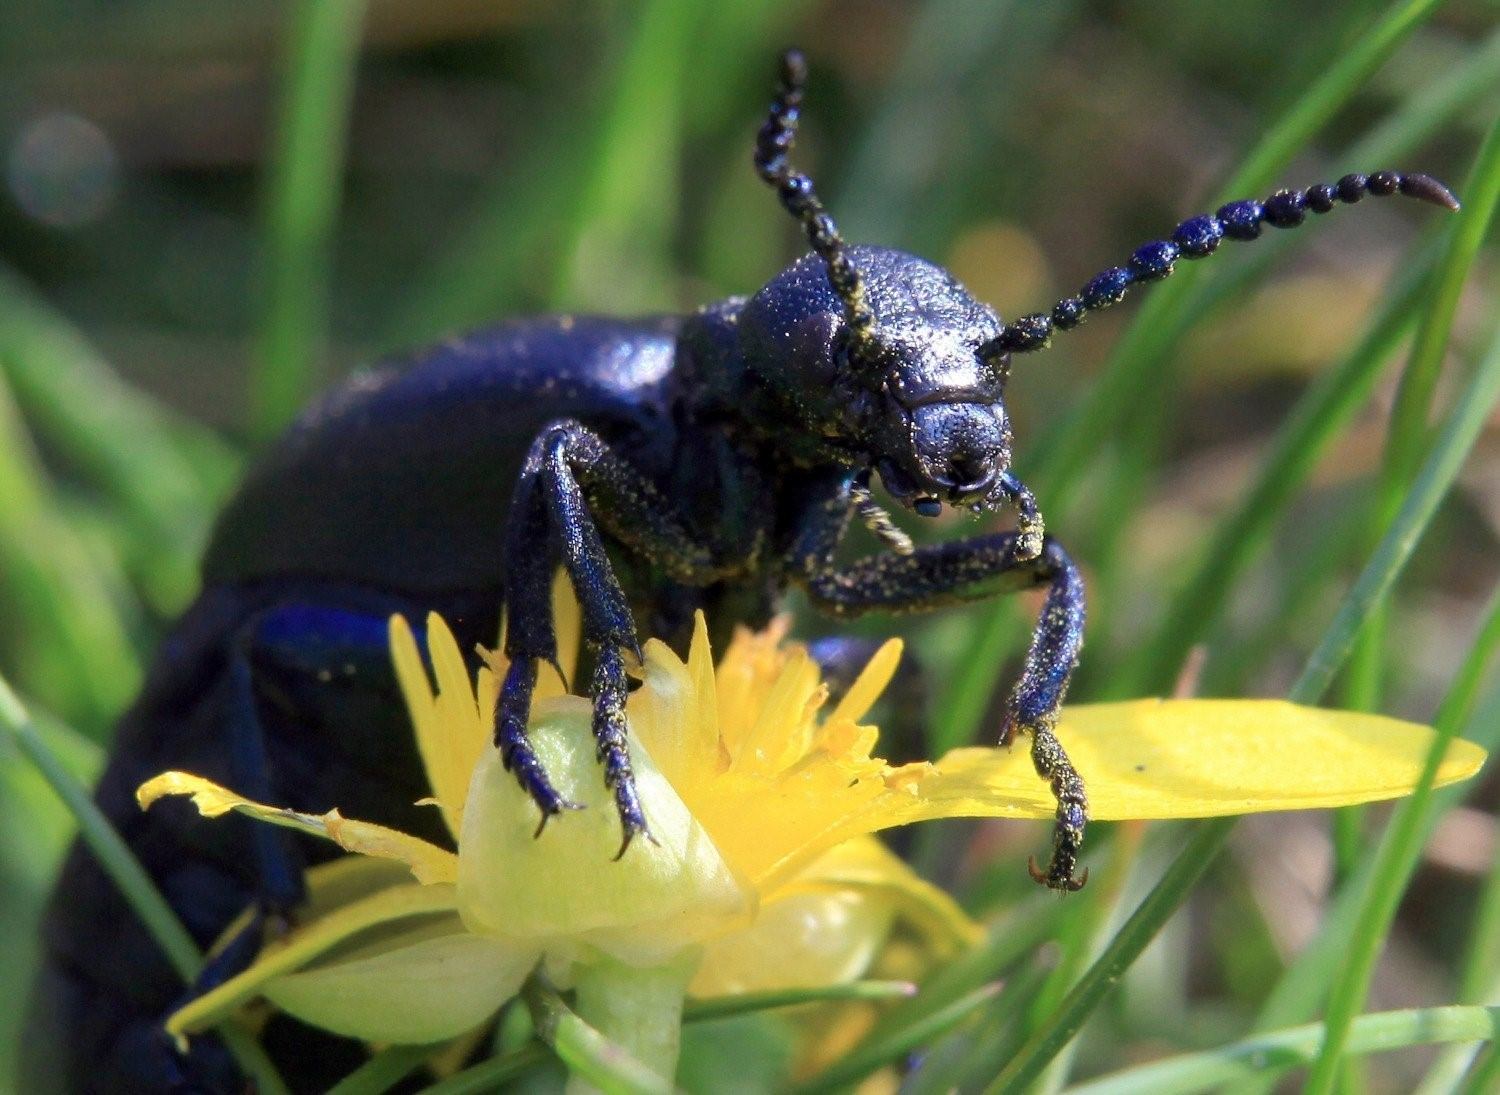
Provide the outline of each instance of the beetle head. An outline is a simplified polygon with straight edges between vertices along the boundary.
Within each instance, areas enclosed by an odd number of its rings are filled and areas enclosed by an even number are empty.
[[[814,251],[774,278],[746,304],[739,317],[740,359],[759,387],[771,394],[769,432],[787,439],[786,416],[795,420],[803,444],[796,447],[818,459],[877,469],[890,494],[926,516],[940,511],[942,501],[977,507],[1018,496],[1019,486],[1008,474],[1011,434],[1001,395],[1010,357],[994,342],[1004,327],[993,310],[975,301],[945,270],[914,256],[885,248],[847,246],[817,195],[812,180],[790,165],[806,75],[802,54],[792,49],[782,55],[777,92],[755,145],[755,169],[802,228]]]
[[[992,494],[1010,462],[1010,429],[1003,401],[1005,360],[982,359],[977,350],[1002,328],[994,310],[978,302],[945,270],[920,258],[891,249],[855,245],[845,252],[863,279],[864,300],[873,321],[856,338],[822,259],[809,254],[776,276],[745,305],[739,320],[741,350],[747,368],[772,395],[775,408],[796,418],[800,430],[814,438],[824,453],[878,469],[890,494],[921,512],[935,512],[937,501],[963,506],[981,503]]]

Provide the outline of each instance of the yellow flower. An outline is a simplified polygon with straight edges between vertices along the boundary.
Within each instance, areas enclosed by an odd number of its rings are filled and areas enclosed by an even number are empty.
[[[863,975],[899,920],[936,956],[973,941],[979,930],[944,893],[921,880],[869,834],[899,824],[955,816],[1050,818],[1056,806],[1022,750],[959,748],[936,762],[891,766],[875,755],[877,731],[861,722],[888,683],[900,656],[900,642],[887,643],[832,709],[817,666],[802,646],[785,640],[785,624],[738,634],[715,669],[701,615],[685,662],[655,639],[646,644],[642,686],[628,700],[632,761],[655,842],[637,841],[618,863],[619,824],[596,767],[588,701],[568,695],[550,672],[539,684],[531,728],[535,748],[561,794],[587,808],[558,817],[538,835],[538,813],[489,745],[502,659],[492,654],[473,680],[441,618],[427,620],[435,690],[405,620],[391,621],[393,656],[437,806],[457,844],[457,854],[403,833],[330,814],[310,816],[251,802],[194,776],[168,772],[140,787],[142,806],[165,794],[189,794],[208,817],[234,810],[333,840],[364,858],[334,863],[311,873],[314,906],[300,928],[267,949],[250,969],[181,1009],[167,1024],[178,1035],[206,1028],[257,995],[317,1026],[376,1042],[430,1043],[464,1033],[492,1015],[541,961],[559,984],[579,983],[581,1001],[597,970],[669,971],[668,994],[716,995],[847,982]],[[1067,708],[1055,730],[1089,787],[1094,820],[1170,818],[1340,805],[1402,795],[1413,785],[1432,735],[1427,728],[1377,716],[1315,710],[1273,701],[1147,701]],[[1484,754],[1466,742],[1453,743],[1438,780],[1451,783],[1477,772]],[[576,606],[559,594],[557,610],[568,665],[576,652]]]

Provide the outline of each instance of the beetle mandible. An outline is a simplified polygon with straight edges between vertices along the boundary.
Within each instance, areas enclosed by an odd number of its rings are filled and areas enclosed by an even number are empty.
[[[936,265],[897,250],[845,244],[808,176],[790,166],[806,71],[801,54],[788,50],[753,161],[813,248],[753,295],[710,304],[692,315],[635,321],[559,316],[483,330],[357,377],[313,407],[261,461],[222,515],[204,560],[202,594],[166,640],[141,696],[124,718],[97,797],[202,944],[212,942],[247,902],[260,914],[204,977],[248,960],[264,927],[296,908],[304,863],[328,854],[262,825],[192,825],[185,803],[139,814],[132,790],[162,768],[189,768],[255,798],[319,812],[335,801],[359,816],[388,824],[425,789],[386,659],[386,618],[443,612],[465,650],[494,639],[502,604],[509,619],[494,742],[539,811],[541,825],[569,809],[530,748],[525,727],[539,664],[557,660],[548,590],[555,567],[566,570],[582,609],[599,758],[622,823],[621,854],[650,831],[626,753],[626,667],[642,632],[681,639],[696,607],[717,624],[764,621],[783,588],[802,587],[815,607],[838,617],[923,610],[1041,586],[1047,591],[1020,678],[1007,702],[1000,740],[1029,736],[1035,767],[1058,801],[1050,860],[1030,873],[1052,889],[1077,890],[1087,876],[1075,872],[1087,817],[1085,789],[1051,730],[1082,644],[1085,592],[1078,571],[1010,466],[1012,437],[1003,399],[1010,361],[1188,260],[1370,195],[1404,194],[1456,210],[1452,193],[1428,175],[1378,172],[1232,204],[1185,221],[1051,308],[1007,324]],[[87,852],[74,848],[49,913],[48,960],[33,1005],[26,1069],[29,1090],[154,1090],[175,1067],[189,1068],[200,1086],[232,1083],[232,1067],[210,1039],[199,1039],[186,1066],[159,1052],[158,1023],[179,991],[169,967]],[[869,493],[873,475],[900,505],[925,518],[951,507],[1016,513],[1016,529],[916,549]],[[267,1043],[336,1078],[356,1061],[306,1029],[274,1029]],[[857,516],[888,550],[841,566],[834,553]]]

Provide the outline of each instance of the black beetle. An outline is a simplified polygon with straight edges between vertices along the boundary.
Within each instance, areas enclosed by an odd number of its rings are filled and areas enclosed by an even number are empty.
[[[832,616],[923,610],[1044,585],[1048,593],[999,738],[1030,735],[1035,766],[1059,800],[1051,862],[1030,872],[1051,888],[1078,889],[1074,871],[1086,820],[1084,788],[1051,731],[1083,638],[1084,588],[1073,562],[1043,527],[1034,499],[1010,470],[1011,434],[1003,398],[1011,354],[1043,348],[1052,333],[1120,300],[1132,284],[1168,277],[1176,260],[1208,256],[1225,237],[1242,241],[1368,195],[1402,193],[1456,210],[1448,189],[1426,175],[1383,172],[1228,205],[1182,223],[1050,310],[1006,324],[939,267],[901,251],[845,245],[807,178],[789,166],[805,74],[801,55],[791,50],[754,156],[757,170],[804,229],[813,250],[748,298],[726,299],[689,316],[634,321],[560,316],[478,332],[357,377],[311,409],[255,469],[221,517],[203,566],[203,593],[166,640],[141,696],[124,718],[97,797],[200,943],[208,945],[249,902],[263,914],[204,974],[210,980],[248,958],[266,926],[297,906],[302,862],[327,853],[244,821],[193,825],[183,803],[139,813],[133,788],[163,768],[189,768],[261,800],[412,826],[404,808],[425,791],[387,662],[385,619],[441,611],[465,648],[494,639],[502,603],[510,619],[495,742],[546,821],[568,808],[529,749],[525,728],[538,662],[556,659],[548,592],[554,568],[565,567],[583,608],[600,759],[622,820],[622,851],[649,832],[624,749],[625,668],[642,632],[680,640],[696,607],[718,626],[765,620],[783,588],[797,585]],[[154,1090],[190,1078],[200,1088],[232,1087],[234,1070],[213,1038],[198,1039],[186,1063],[172,1058],[158,1024],[180,992],[169,967],[88,853],[73,849],[48,914],[47,963],[34,998],[23,1067],[27,1090]],[[1017,512],[1017,530],[915,549],[868,493],[872,472],[897,502],[926,517],[948,506]],[[292,1062],[299,1083],[322,1088],[357,1062],[359,1050],[283,1020],[265,1031],[267,1048]],[[891,550],[841,567],[833,555],[856,514]]]

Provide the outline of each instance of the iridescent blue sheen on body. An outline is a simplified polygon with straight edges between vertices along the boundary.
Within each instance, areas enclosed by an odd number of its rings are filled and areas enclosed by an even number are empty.
[[[720,646],[735,624],[762,624],[791,587],[832,617],[925,611],[1031,589],[1045,594],[1020,676],[1005,703],[1000,738],[1030,737],[1032,762],[1057,801],[1051,859],[1030,873],[1052,889],[1074,890],[1087,817],[1086,788],[1052,731],[1082,647],[1086,591],[1077,566],[1045,526],[1036,500],[1011,468],[1012,434],[1004,398],[1012,353],[1034,351],[1143,284],[1214,252],[1225,237],[1244,241],[1370,195],[1399,194],[1456,209],[1452,194],[1426,175],[1379,172],[1224,206],[1216,214],[1191,217],[1050,307],[1006,324],[938,265],[900,251],[845,243],[808,176],[791,166],[806,71],[800,53],[786,53],[753,163],[813,249],[751,296],[711,303],[691,315],[629,320],[558,316],[488,328],[355,378],[315,405],[255,467],[222,514],[204,560],[202,593],[165,642],[140,698],[122,720],[98,800],[203,945],[253,904],[252,926],[211,962],[195,993],[249,962],[263,927],[291,914],[302,866],[327,853],[282,829],[196,825],[184,803],[139,814],[131,793],[144,777],[170,767],[191,770],[296,809],[321,812],[336,804],[356,816],[445,838],[435,813],[411,816],[422,773],[381,640],[390,615],[403,614],[419,633],[429,612],[441,613],[476,669],[475,647],[495,644],[503,605],[508,666],[492,729],[502,760],[538,808],[539,828],[574,806],[555,790],[527,735],[538,668],[559,658],[549,596],[556,571],[565,572],[580,605],[597,756],[621,826],[621,855],[652,830],[632,772],[623,707],[642,632],[684,646],[696,609],[706,610]],[[211,1035],[179,1058],[159,1027],[182,987],[91,855],[75,849],[56,892],[27,1053],[37,1085],[75,1090],[236,1090],[233,1065]],[[1017,515],[1017,530],[914,546],[868,490],[875,474],[894,504],[925,518],[952,507]],[[300,1081],[329,1087],[364,1049],[307,1031],[295,1050]],[[855,517],[875,531],[886,550],[847,562],[839,548]]]

